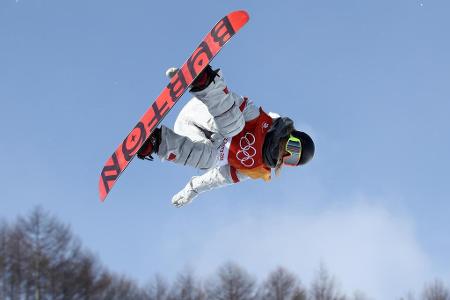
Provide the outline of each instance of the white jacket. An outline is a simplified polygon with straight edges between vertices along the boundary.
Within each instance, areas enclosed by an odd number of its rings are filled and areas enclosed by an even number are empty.
[[[195,96],[182,109],[176,120],[173,131],[162,125],[162,140],[158,153],[161,158],[174,162],[208,170],[202,175],[192,177],[185,187],[173,197],[172,202],[177,206],[181,206],[189,202],[201,192],[233,183],[229,164],[217,165],[219,148],[223,143],[225,138],[231,138],[243,130],[245,123],[258,117],[260,113],[258,108],[250,100],[246,100],[243,106],[244,98],[230,91],[223,78],[222,71],[207,88],[199,92],[191,93]],[[249,178],[238,171],[237,176],[240,182]]]

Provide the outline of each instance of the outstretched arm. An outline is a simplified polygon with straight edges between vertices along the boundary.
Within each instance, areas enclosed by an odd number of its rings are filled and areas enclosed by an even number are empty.
[[[197,195],[201,193],[212,189],[221,187],[237,182],[242,181],[247,179],[248,177],[242,174],[237,171],[232,175],[230,172],[230,165],[223,165],[223,166],[212,169],[200,176],[193,176],[186,186],[172,198],[172,202],[176,207],[180,207],[191,202]],[[237,176],[238,181],[235,180]]]

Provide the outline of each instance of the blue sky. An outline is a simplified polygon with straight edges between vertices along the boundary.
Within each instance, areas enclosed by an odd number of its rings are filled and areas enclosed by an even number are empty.
[[[419,289],[425,281],[438,277],[450,282],[449,191],[450,113],[450,43],[448,38],[450,2],[444,0],[314,1],[175,1],[1,0],[0,5],[0,164],[0,217],[11,220],[39,204],[71,225],[75,233],[113,270],[125,273],[143,282],[157,272],[169,277],[189,265],[200,275],[207,275],[223,262],[233,260],[255,273],[263,274],[281,264],[296,272],[307,286],[322,260],[338,278],[345,292],[358,288],[377,299],[398,297],[410,289]],[[182,64],[204,35],[224,14],[237,9],[246,9],[251,17],[250,22],[219,54],[213,65],[222,68],[230,88],[251,98],[265,109],[294,118],[297,126],[311,133],[316,141],[317,154],[314,161],[303,169],[287,169],[270,183],[253,181],[203,194],[189,207],[174,209],[169,200],[198,171],[166,163],[133,161],[104,204],[98,201],[97,182],[104,162],[135,124],[167,82],[164,73],[167,67]],[[185,95],[163,123],[170,126],[189,96]]]

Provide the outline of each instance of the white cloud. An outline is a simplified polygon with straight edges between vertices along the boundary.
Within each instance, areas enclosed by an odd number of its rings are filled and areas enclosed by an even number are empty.
[[[282,265],[299,275],[304,284],[308,285],[314,276],[320,262],[324,262],[331,273],[336,275],[344,292],[349,294],[358,289],[376,299],[391,299],[403,295],[409,290],[423,287],[424,282],[430,279],[430,261],[419,244],[415,235],[413,222],[404,216],[395,216],[384,208],[358,202],[348,208],[337,208],[324,212],[309,214],[294,211],[270,212],[234,223],[214,233],[213,237],[207,238],[192,263],[200,274],[208,275],[214,271],[220,263],[227,259],[239,263],[252,273],[264,276],[276,266]]]

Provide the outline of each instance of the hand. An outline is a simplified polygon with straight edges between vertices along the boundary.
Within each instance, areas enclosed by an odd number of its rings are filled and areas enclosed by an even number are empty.
[[[189,204],[198,194],[198,193],[192,189],[188,187],[185,187],[185,188],[172,197],[172,204],[176,207],[178,208],[184,206],[182,205]]]

